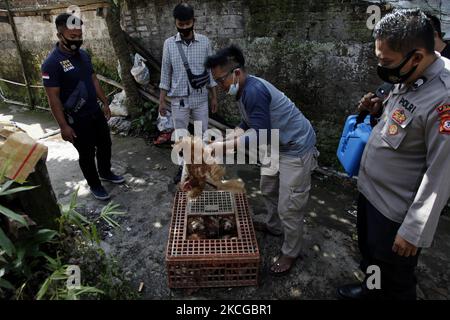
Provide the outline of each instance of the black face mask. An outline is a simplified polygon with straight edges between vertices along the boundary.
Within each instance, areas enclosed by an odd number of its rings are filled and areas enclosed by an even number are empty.
[[[66,38],[61,34],[62,39],[64,39],[64,44],[66,48],[73,52],[77,52],[79,50],[83,43],[83,40],[70,40]]]
[[[377,70],[378,75],[383,81],[394,84],[404,83],[416,70],[418,66],[414,66],[411,70],[404,74],[401,74],[401,70],[409,61],[413,55],[418,49],[414,49],[414,50],[407,54],[403,61],[396,67],[392,68],[388,68],[380,65],[378,65]]]
[[[179,28],[177,27],[178,32],[185,38],[186,38],[190,35],[194,28],[194,25],[190,26],[192,27],[186,28],[185,29]]]

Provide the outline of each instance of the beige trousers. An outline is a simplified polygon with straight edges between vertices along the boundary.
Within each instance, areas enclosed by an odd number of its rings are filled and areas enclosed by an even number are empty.
[[[311,173],[317,166],[317,159],[319,154],[316,148],[301,157],[291,157],[280,155],[280,159],[279,172],[273,176],[261,175],[260,186],[268,215],[266,223],[269,230],[275,233],[280,233],[284,235],[284,240],[281,251],[285,255],[292,257],[296,257],[300,254],[303,236],[304,212],[304,208],[307,203],[311,186]]]

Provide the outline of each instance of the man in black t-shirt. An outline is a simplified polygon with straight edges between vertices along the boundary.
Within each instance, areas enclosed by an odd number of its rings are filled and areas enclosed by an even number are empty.
[[[53,115],[59,125],[63,139],[72,143],[78,151],[80,167],[94,197],[100,200],[108,200],[110,196],[101,184],[100,179],[119,184],[124,182],[124,178],[111,173],[111,140],[109,128],[107,121],[111,116],[108,101],[94,72],[90,57],[85,51],[80,49],[82,42],[82,20],[70,14],[61,14],[56,19],[57,34],[59,41],[42,65],[42,73],[43,83]],[[102,111],[97,101],[97,97],[101,100],[104,106]]]

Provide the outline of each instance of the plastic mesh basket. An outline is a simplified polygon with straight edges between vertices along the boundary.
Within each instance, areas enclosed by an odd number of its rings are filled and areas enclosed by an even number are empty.
[[[168,243],[166,253],[166,263],[170,288],[191,288],[245,286],[257,285],[260,260],[259,250],[249,210],[247,198],[244,193],[235,194],[226,192],[205,191],[197,200],[188,200],[186,193],[178,192],[175,196],[173,212]],[[226,215],[235,215],[238,236],[231,239],[220,239],[186,240],[188,215]]]

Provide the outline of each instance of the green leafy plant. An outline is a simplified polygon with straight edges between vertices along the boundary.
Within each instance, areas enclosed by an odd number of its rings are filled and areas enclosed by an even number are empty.
[[[136,134],[148,133],[152,133],[156,130],[156,126],[155,126],[158,113],[158,105],[154,103],[150,102],[146,102],[143,106],[141,116],[140,116],[132,121],[132,127]]]
[[[71,288],[63,284],[67,283],[69,276],[67,272],[69,266],[62,263],[60,257],[53,259],[47,256],[47,267],[52,273],[44,282],[41,287],[36,296],[36,300],[41,300],[47,298],[51,300],[79,300],[81,296],[88,294],[99,295],[105,295],[104,291],[98,289],[94,287],[89,287],[81,286],[78,288]]]
[[[9,281],[4,278],[7,274],[13,277],[29,279],[32,274],[31,268],[37,262],[36,258],[45,257],[46,255],[41,249],[41,245],[52,241],[57,235],[56,231],[45,229],[29,230],[29,223],[25,217],[16,213],[4,206],[0,204],[0,217],[2,216],[10,221],[10,225],[16,223],[18,227],[26,227],[28,232],[24,235],[13,240],[11,238],[0,225],[0,288],[15,290],[15,286]],[[11,188],[14,183],[11,179],[1,184],[0,191],[0,199],[7,196],[30,190],[36,188],[27,186],[23,187]]]
[[[58,230],[38,229],[28,217],[17,213],[3,205],[0,205],[0,298],[7,297],[17,299],[45,299],[60,300],[133,298],[137,297],[123,278],[122,272],[116,261],[108,257],[100,246],[101,240],[97,227],[102,222],[113,228],[120,228],[120,224],[115,219],[125,213],[118,211],[119,206],[111,203],[104,207],[95,219],[90,220],[79,212],[77,203],[78,189],[72,196],[69,204],[62,206],[61,215],[57,220],[58,224]],[[67,271],[69,265],[77,265],[83,272],[83,285],[76,288],[66,285],[69,278]],[[21,187],[13,188],[13,181],[4,181],[0,186],[0,200],[16,193],[29,191],[35,187]],[[12,234],[1,222],[6,219],[17,225],[21,231],[18,235]]]
[[[75,227],[79,229],[85,239],[93,243],[99,244],[100,240],[97,225],[102,219],[104,221],[113,228],[120,228],[120,225],[114,219],[113,217],[122,216],[126,213],[117,210],[120,206],[111,202],[103,208],[98,218],[92,221],[90,221],[84,216],[77,211],[78,189],[72,196],[69,204],[61,207],[62,216],[57,219],[59,226],[59,233],[63,234],[68,231],[67,228],[69,226]]]

